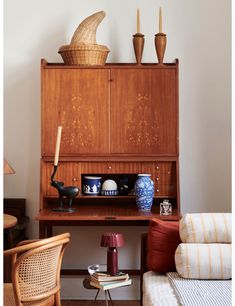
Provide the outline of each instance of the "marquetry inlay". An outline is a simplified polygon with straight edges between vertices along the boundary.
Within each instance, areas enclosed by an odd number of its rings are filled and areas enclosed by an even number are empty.
[[[159,145],[159,132],[158,134],[159,126],[157,125],[157,121],[158,116],[157,111],[153,110],[151,101],[148,94],[144,94],[138,93],[136,102],[134,107],[127,113],[128,119],[127,125],[128,137],[129,141],[137,146],[142,146],[143,144],[150,147],[154,145],[154,146]]]
[[[66,111],[62,111],[61,118],[61,122],[64,129],[64,136],[63,140],[66,145],[75,147],[86,147],[90,145],[94,140],[95,136],[95,127],[93,123],[95,119],[95,114],[94,110],[92,106],[86,103],[84,103],[83,98],[81,94],[76,95],[72,94],[70,101],[71,105],[71,112]]]

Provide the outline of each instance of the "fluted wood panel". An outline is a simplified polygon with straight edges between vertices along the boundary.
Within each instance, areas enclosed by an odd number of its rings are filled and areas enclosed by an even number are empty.
[[[107,176],[113,174],[139,174],[141,173],[150,174],[155,186],[155,196],[176,196],[176,183],[175,162],[156,162],[158,163],[150,162],[107,162],[103,163],[99,162],[60,162],[58,168],[55,178],[56,180],[61,181],[67,186],[75,185],[82,189],[82,175],[89,175],[94,174]],[[43,195],[51,197],[51,196],[58,197],[58,191],[50,185],[51,181],[51,175],[54,169],[53,163],[45,162],[47,163],[43,163],[42,169]]]
[[[113,174],[117,173],[120,174],[133,174],[144,173],[148,173],[152,174],[152,172],[154,168],[154,163],[149,162],[89,162],[85,163],[81,163],[81,173],[84,174],[95,173],[100,174],[104,173],[105,174]]]
[[[67,162],[65,163],[59,163],[58,169],[54,178],[55,180],[64,182],[65,186],[77,186],[81,189],[80,163]],[[43,194],[46,196],[53,196],[58,197],[58,193],[57,190],[50,185],[51,181],[51,176],[53,172],[54,167],[52,163],[43,163],[42,168]]]

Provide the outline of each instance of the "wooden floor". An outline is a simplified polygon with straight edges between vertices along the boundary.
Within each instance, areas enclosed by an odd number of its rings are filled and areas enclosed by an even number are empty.
[[[62,306],[90,306],[92,305],[92,301],[86,300],[63,300],[62,302]],[[113,306],[140,306],[140,302],[138,301],[127,301],[121,300],[123,301],[113,300]],[[99,300],[97,300],[95,304],[95,306],[105,306],[105,301]],[[110,305],[111,305],[110,301],[109,304]]]

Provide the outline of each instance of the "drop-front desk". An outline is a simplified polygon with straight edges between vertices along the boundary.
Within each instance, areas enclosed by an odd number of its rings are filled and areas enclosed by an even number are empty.
[[[169,220],[174,221],[179,220],[179,215],[173,206],[173,212],[171,216],[159,216],[159,206],[154,204],[150,213],[142,213],[137,210],[136,206],[128,202],[128,195],[127,198],[126,204],[120,205],[120,201],[117,206],[112,202],[108,204],[105,200],[102,206],[94,204],[90,204],[89,201],[79,201],[79,196],[72,206],[76,211],[71,213],[63,212],[55,212],[50,208],[42,209],[35,218],[39,221],[39,232],[40,238],[49,237],[53,235],[53,227],[60,226],[148,226],[149,222],[152,218],[159,218],[163,220]],[[67,275],[86,275],[88,270],[69,269],[71,270],[62,270],[62,274]],[[134,275],[139,275],[140,270],[125,270],[125,272]],[[58,199],[56,202],[53,206],[58,205]],[[78,205],[77,202],[81,202]]]

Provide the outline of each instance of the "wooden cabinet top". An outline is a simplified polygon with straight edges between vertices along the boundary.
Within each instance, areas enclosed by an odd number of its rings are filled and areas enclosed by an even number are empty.
[[[171,63],[157,64],[159,63],[143,63],[140,65],[135,64],[137,63],[107,63],[104,65],[99,65],[95,66],[95,65],[91,66],[87,65],[88,66],[76,65],[66,65],[63,63],[50,63],[45,59],[41,59],[41,64],[42,68],[51,68],[56,69],[54,68],[67,69],[106,69],[110,68],[114,69],[116,68],[120,69],[121,68],[126,69],[130,68],[141,69],[147,68],[164,69],[173,69],[178,68],[179,61],[176,59]]]

